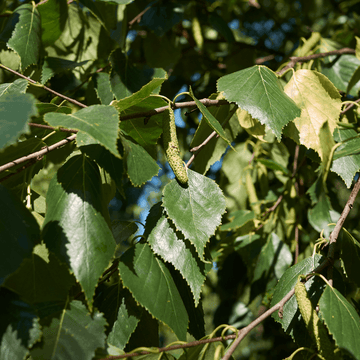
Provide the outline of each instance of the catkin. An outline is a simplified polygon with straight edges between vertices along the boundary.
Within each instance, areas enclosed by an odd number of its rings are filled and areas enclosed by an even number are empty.
[[[188,181],[188,177],[187,172],[183,164],[182,157],[181,159],[180,154],[179,147],[176,132],[175,117],[174,112],[169,103],[168,110],[164,112],[163,123],[163,135],[164,147],[167,158],[170,166],[179,182],[186,184]]]

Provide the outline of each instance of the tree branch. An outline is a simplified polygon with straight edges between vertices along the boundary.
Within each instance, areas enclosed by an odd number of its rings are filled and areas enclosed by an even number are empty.
[[[306,56],[296,57],[290,57],[290,61],[284,68],[277,72],[277,75],[281,76],[284,73],[289,69],[294,67],[298,62],[305,62],[319,58],[333,55],[354,54],[355,54],[355,50],[350,48],[345,48],[341,49],[327,52],[314,54]]]
[[[0,172],[1,172],[8,169],[12,167],[20,164],[26,161],[42,156],[51,151],[56,149],[61,146],[66,144],[72,141],[76,138],[76,134],[74,134],[54,144],[44,148],[38,151],[23,157],[17,159],[4,165],[0,166]]]
[[[24,79],[37,86],[41,85],[42,88],[47,91],[59,97],[80,107],[84,108],[88,107],[74,99],[70,98],[51,89],[44,85],[39,84],[34,80],[30,78],[25,76],[18,72],[9,68],[2,64],[0,64],[0,67]]]

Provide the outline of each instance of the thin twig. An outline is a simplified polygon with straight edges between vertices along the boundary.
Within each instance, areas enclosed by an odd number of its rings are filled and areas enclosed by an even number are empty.
[[[277,75],[281,76],[281,75],[289,69],[294,67],[298,62],[305,62],[313,60],[318,58],[325,57],[333,55],[354,54],[355,54],[355,50],[350,48],[345,48],[341,49],[327,52],[319,53],[306,56],[294,57],[290,57],[290,61],[284,68],[277,72]]]
[[[129,29],[131,29],[131,28],[135,22],[139,22],[138,23],[141,21],[141,17],[150,9],[152,5],[150,5],[141,12],[136,16],[128,23]]]
[[[48,125],[35,123],[28,123],[29,126],[34,127],[42,128],[50,130],[58,130],[64,132],[76,133],[79,131],[75,129],[71,129],[61,128],[57,129],[54,127]]]
[[[297,264],[298,260],[299,252],[299,229],[297,224],[295,227],[295,254],[294,265]]]
[[[51,89],[44,85],[41,85],[41,88],[59,97],[80,107],[84,108],[88,107],[74,99],[70,98]],[[37,86],[39,85],[36,81],[30,78],[25,76],[18,72],[9,68],[2,64],[0,64],[0,67],[24,79]]]
[[[0,172],[4,171],[12,167],[22,163],[31,159],[34,159],[38,157],[42,156],[51,151],[72,141],[76,138],[76,134],[74,134],[56,143],[38,151],[23,157],[17,159],[4,165],[0,166]]]
[[[345,107],[345,109],[340,112],[340,114],[344,114],[345,113],[350,109],[356,105],[353,103],[349,104]],[[358,99],[353,102],[358,103],[360,102],[360,99]]]
[[[236,335],[232,334],[233,335],[229,335],[222,337],[218,337],[190,342],[185,344],[174,345],[166,347],[159,348],[157,349],[158,353],[168,351],[181,349],[193,347],[200,345],[227,340],[234,339],[236,338]],[[120,355],[113,356],[109,356],[99,360],[112,360],[132,357],[149,354],[151,353],[147,351],[141,351],[143,352],[135,353],[131,353]]]

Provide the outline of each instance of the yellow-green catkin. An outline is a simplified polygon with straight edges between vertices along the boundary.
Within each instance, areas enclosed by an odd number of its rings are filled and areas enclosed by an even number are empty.
[[[299,280],[295,286],[295,294],[296,298],[299,308],[301,314],[310,335],[316,344],[317,350],[321,357],[327,360],[335,360],[334,347],[329,338],[326,330],[319,318],[316,311],[313,307],[309,298],[304,284]]]
[[[180,155],[179,146],[176,133],[175,117],[174,112],[169,103],[168,111],[167,109],[164,113],[163,122],[163,135],[164,147],[167,158],[170,166],[179,182],[185,185],[188,181],[187,169],[185,169],[184,164]]]

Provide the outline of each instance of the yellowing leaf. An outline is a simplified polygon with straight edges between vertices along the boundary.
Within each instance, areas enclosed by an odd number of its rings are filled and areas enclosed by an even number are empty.
[[[244,128],[247,132],[249,134],[253,136],[259,140],[266,142],[264,138],[266,134],[265,127],[266,126],[262,124],[256,119],[255,119],[245,110],[239,108],[236,110],[236,114],[238,118],[240,124],[242,128]]]
[[[301,115],[293,121],[294,126],[289,129],[288,135],[296,141],[298,140],[301,144],[318,152],[322,158],[322,153],[319,136],[322,125],[327,121],[329,126],[330,132],[332,134],[337,125],[336,124],[340,114],[341,108],[341,97],[334,85],[323,75],[315,71],[307,70],[302,70],[296,71],[284,90],[287,95],[294,100],[297,105],[301,108]]]

